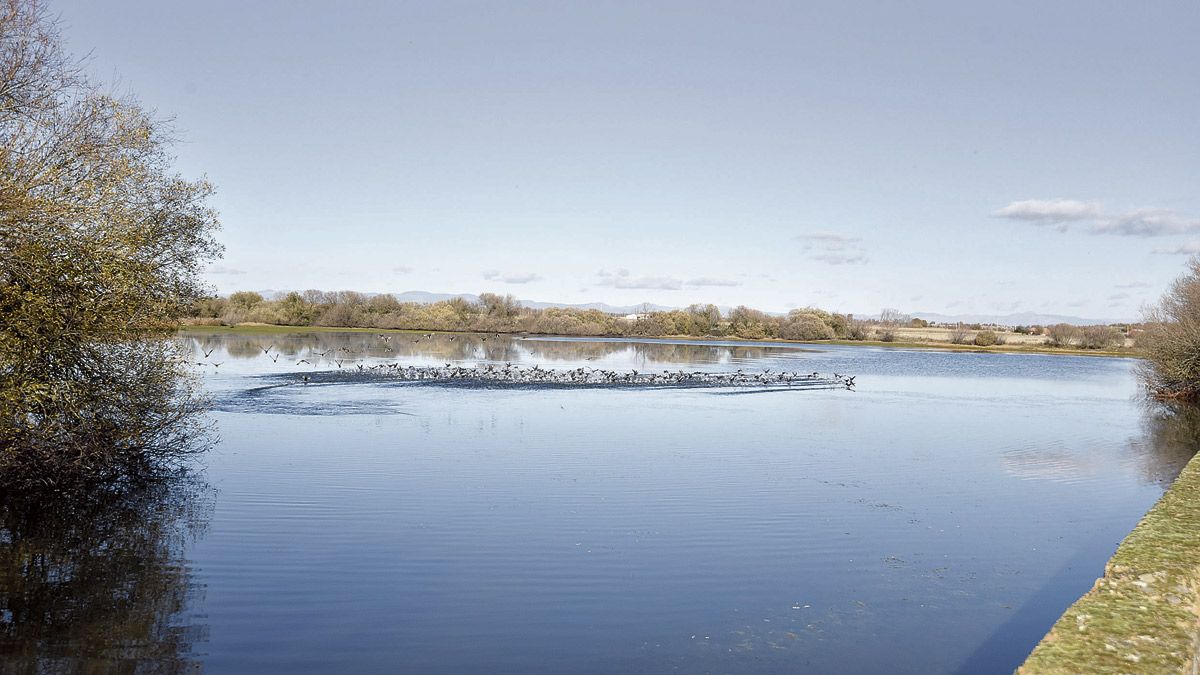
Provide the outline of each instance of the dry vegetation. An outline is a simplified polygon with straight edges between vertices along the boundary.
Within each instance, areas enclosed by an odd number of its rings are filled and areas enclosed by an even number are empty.
[[[347,291],[329,292],[311,290],[302,293],[292,292],[270,300],[255,292],[238,292],[225,297],[204,298],[192,306],[189,322],[195,325],[265,324],[269,325],[547,334],[577,336],[669,337],[676,336],[799,341],[847,340],[903,344],[958,344],[984,348],[1005,346],[1091,350],[1117,350],[1129,346],[1126,327],[1101,326],[1079,327],[1064,324],[1050,327],[932,326],[919,319],[911,319],[894,310],[884,310],[878,319],[867,320],[814,308],[797,309],[781,316],[741,306],[724,313],[712,304],[699,304],[678,310],[647,312],[627,316],[574,308],[533,309],[522,306],[514,297],[483,293],[477,303],[458,298],[432,303],[402,303],[389,294],[371,295]]]
[[[1187,273],[1176,281],[1157,306],[1149,310],[1145,319],[1146,329],[1137,344],[1146,358],[1142,367],[1142,376],[1151,392],[1160,398],[1196,401],[1200,396],[1200,256],[1189,261]]]
[[[201,407],[189,393],[185,371],[167,338],[176,329],[182,309],[203,293],[197,270],[221,251],[212,236],[217,220],[205,203],[212,189],[205,183],[184,181],[172,171],[168,133],[132,100],[113,97],[86,80],[62,49],[56,27],[35,1],[0,0],[0,493],[33,487],[60,489],[85,484],[111,486],[133,476],[171,467],[180,454],[194,448],[187,442],[186,424]]]

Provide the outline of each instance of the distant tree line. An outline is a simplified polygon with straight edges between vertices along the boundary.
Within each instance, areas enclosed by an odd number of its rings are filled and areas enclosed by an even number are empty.
[[[226,297],[210,297],[194,302],[190,313],[195,324],[230,325],[249,322],[280,325],[452,331],[513,332],[581,336],[679,336],[798,340],[867,339],[869,332],[864,321],[814,308],[795,309],[785,315],[773,315],[741,305],[724,314],[713,304],[694,304],[684,309],[648,312],[625,316],[592,309],[523,307],[513,295],[481,294],[478,302],[455,298],[432,303],[401,302],[391,294],[370,295],[349,291],[329,292],[310,290],[268,299],[257,293],[242,291]]]

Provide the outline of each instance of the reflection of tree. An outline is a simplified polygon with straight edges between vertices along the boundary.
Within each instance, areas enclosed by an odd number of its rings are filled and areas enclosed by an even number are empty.
[[[1148,479],[1161,485],[1168,485],[1175,480],[1184,466],[1200,448],[1200,407],[1188,404],[1168,404],[1151,403],[1144,418],[1145,440],[1139,444],[1144,470]]]
[[[314,364],[332,365],[333,357],[348,363],[365,359],[439,360],[448,362],[482,360],[497,362],[519,362],[525,353],[537,361],[573,363],[615,356],[645,363],[700,364],[722,363],[740,359],[760,359],[779,349],[770,346],[588,340],[522,339],[516,336],[473,333],[448,333],[333,331],[311,332],[246,334],[197,334],[190,338],[193,355],[200,359],[203,352],[219,346],[219,358],[245,359],[266,358],[265,349],[296,359],[307,358]]]
[[[83,672],[178,673],[197,669],[191,645],[205,639],[206,627],[188,624],[184,612],[196,589],[184,556],[186,545],[206,529],[213,489],[196,479],[177,479],[82,503],[65,500],[28,499],[0,502],[0,655],[4,662],[3,672],[52,673]]]

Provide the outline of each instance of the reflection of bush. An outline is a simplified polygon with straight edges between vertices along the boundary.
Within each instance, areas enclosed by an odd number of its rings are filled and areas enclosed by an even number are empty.
[[[36,398],[0,397],[0,417],[9,422],[0,426],[0,494],[22,491],[111,489],[125,483],[175,471],[190,454],[205,450],[210,439],[204,431],[206,399],[195,389],[195,382],[186,371],[179,345],[170,340],[91,344],[84,357],[73,364],[78,370],[71,378],[47,383]]]
[[[519,362],[525,354],[537,360],[568,362],[595,360],[624,355],[646,362],[717,363],[737,359],[762,358],[772,348],[755,345],[717,345],[687,342],[571,341],[523,339],[507,335],[469,333],[449,334],[392,333],[384,335],[366,332],[309,332],[308,333],[196,335],[188,338],[192,359],[204,363],[203,352],[224,347],[224,351],[216,351],[211,361],[227,357],[239,359],[265,358],[264,350],[289,356],[289,361],[280,360],[278,364],[292,366],[300,358],[308,359],[314,365],[330,366],[335,358],[346,364],[364,359],[437,360],[449,362],[483,360],[495,362]]]
[[[184,557],[186,545],[204,532],[211,508],[212,488],[191,479],[145,486],[118,496],[108,495],[83,503],[60,500],[12,500],[0,505],[0,653],[6,665],[4,672],[56,673],[93,672],[168,673],[194,672],[198,665],[191,658],[193,643],[205,640],[205,627],[181,623],[197,590]]]
[[[1150,403],[1145,418],[1145,444],[1142,459],[1148,479],[1163,485],[1171,483],[1200,448],[1200,409],[1194,405],[1181,403],[1163,404]]]

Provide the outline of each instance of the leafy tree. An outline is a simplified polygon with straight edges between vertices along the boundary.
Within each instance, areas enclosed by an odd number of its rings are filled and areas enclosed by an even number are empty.
[[[247,311],[251,309],[255,306],[264,302],[263,296],[257,292],[245,291],[239,291],[230,295],[229,300],[230,304],[243,311]]]
[[[304,299],[299,293],[291,292],[279,302],[280,315],[288,325],[308,325],[312,322],[314,315],[314,310],[311,304]]]
[[[34,0],[5,0],[0,6],[0,444],[0,476],[6,487],[115,480],[168,464],[189,446],[180,429],[200,407],[187,390],[183,366],[167,337],[186,308],[205,295],[198,271],[221,252],[213,236],[218,220],[206,202],[213,189],[206,181],[188,181],[172,172],[168,130],[133,101],[108,95],[88,81],[64,52],[55,25]]]
[[[779,331],[779,337],[789,340],[800,340],[804,341],[833,339],[834,331],[824,319],[822,315],[829,316],[819,310],[792,310],[781,324]]]

